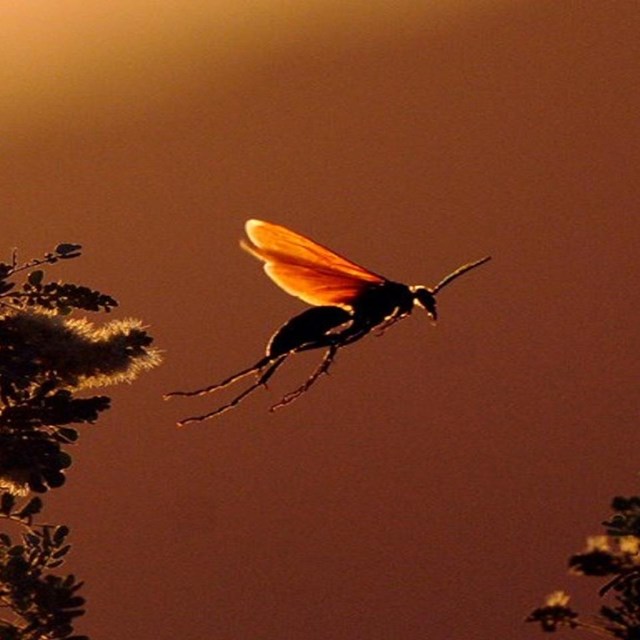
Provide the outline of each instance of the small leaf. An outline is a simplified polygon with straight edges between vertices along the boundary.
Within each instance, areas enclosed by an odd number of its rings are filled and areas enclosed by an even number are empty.
[[[41,285],[44,275],[44,270],[37,270],[30,273],[29,274],[27,279],[28,283],[35,287],[39,287]]]
[[[61,525],[56,528],[53,535],[53,541],[56,546],[59,546],[64,540],[69,533],[70,532],[69,528],[65,525]]]
[[[15,498],[11,493],[6,492],[2,494],[0,501],[0,512],[6,515],[10,514],[12,509],[15,504]]]
[[[68,553],[71,548],[71,545],[64,545],[66,546],[62,547],[58,550],[53,553],[52,553],[51,557],[57,560],[62,558]]]
[[[24,540],[32,546],[37,546],[40,544],[41,536],[37,535],[37,533],[27,533],[25,534],[24,535]]]
[[[66,607],[71,608],[75,608],[83,606],[85,604],[85,600],[83,597],[79,596],[76,596],[69,598],[67,602],[65,603]],[[75,614],[78,615],[83,615],[81,614]]]
[[[65,427],[57,429],[57,433],[63,441],[68,442],[73,442],[77,441],[78,437],[78,433],[76,429]]]
[[[72,590],[76,589],[83,584],[82,582],[78,583],[74,586],[75,579],[75,575],[73,574],[68,574],[62,581],[62,585],[67,588],[71,588]]]
[[[57,463],[61,469],[65,469],[70,467],[72,463],[72,459],[70,455],[64,451],[60,451],[57,455]],[[55,485],[50,485],[53,486]]]
[[[63,485],[66,479],[63,473],[54,469],[49,470],[43,470],[42,474],[47,484],[52,488],[57,488]]]
[[[38,513],[42,510],[43,504],[42,500],[38,497],[34,497],[19,511],[15,514],[18,518],[22,519],[26,519]]]
[[[631,505],[631,501],[624,497],[620,496],[616,496],[612,499],[611,506],[615,511],[623,511],[629,509]]]
[[[59,258],[64,259],[68,259],[77,257],[81,255],[81,245],[77,244],[69,243],[62,243],[57,246],[55,250]]]

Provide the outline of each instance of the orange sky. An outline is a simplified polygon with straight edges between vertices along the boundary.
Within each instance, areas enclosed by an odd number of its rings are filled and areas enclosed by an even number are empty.
[[[477,639],[541,637],[521,620],[551,590],[567,586],[585,609],[597,607],[595,583],[566,576],[566,560],[607,515],[610,496],[637,493],[638,403],[636,390],[639,373],[638,309],[640,13],[637,3],[555,2],[247,2],[23,1],[0,7],[0,119],[4,151],[0,158],[4,251],[18,245],[26,259],[65,241],[84,244],[85,257],[57,268],[56,275],[101,289],[120,300],[122,315],[143,318],[165,353],[166,364],[131,387],[113,389],[114,408],[98,425],[85,429],[66,488],[50,496],[47,515],[70,525],[75,546],[68,569],[87,581],[88,612],[77,628],[97,640],[123,634],[137,640],[299,640]],[[396,281],[432,285],[457,265],[491,253],[495,260],[439,295],[440,322],[435,329],[420,312],[379,338],[369,338],[341,352],[331,374],[291,408],[269,415],[267,407],[300,382],[317,361],[311,353],[284,367],[270,386],[218,420],[177,431],[176,419],[212,408],[221,398],[161,401],[164,391],[211,383],[258,359],[272,330],[305,307],[276,288],[236,245],[247,217],[283,222]]]

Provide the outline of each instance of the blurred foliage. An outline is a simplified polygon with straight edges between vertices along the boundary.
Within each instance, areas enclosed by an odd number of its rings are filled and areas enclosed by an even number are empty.
[[[528,616],[527,621],[539,623],[545,632],[554,632],[561,628],[580,629],[602,637],[617,638],[625,640],[640,640],[640,497],[635,496],[630,498],[620,497],[614,498],[611,506],[614,513],[609,520],[604,522],[605,534],[589,538],[585,550],[570,557],[569,562],[570,570],[578,575],[608,578],[599,590],[599,596],[608,599],[608,603],[601,605],[598,614],[586,617],[569,608],[569,596],[563,592],[557,591],[548,596],[543,606],[536,609]]]
[[[85,640],[85,636],[73,635],[73,619],[83,613],[84,599],[77,594],[82,584],[72,575],[61,575],[59,571],[70,549],[67,526],[33,522],[43,507],[42,497],[28,495],[62,487],[72,459],[66,448],[77,443],[79,435],[77,425],[94,423],[111,402],[107,396],[76,397],[77,391],[132,380],[140,373],[159,364],[160,355],[151,345],[152,339],[137,320],[115,320],[98,327],[83,318],[71,318],[74,311],[110,312],[118,304],[112,297],[84,286],[56,281],[46,282],[43,266],[78,257],[81,245],[66,243],[58,246],[42,258],[19,264],[15,250],[9,262],[0,262],[0,517],[8,524],[7,532],[0,532],[0,604],[6,613],[0,619],[0,640]]]
[[[76,594],[82,583],[77,582],[73,575],[61,576],[49,572],[63,564],[64,558],[71,548],[66,539],[69,531],[66,526],[34,525],[32,519],[42,508],[42,499],[35,497],[21,505],[16,505],[16,497],[6,492],[2,496],[0,508],[3,517],[19,523],[24,527],[20,543],[15,543],[7,533],[0,533],[0,592],[3,604],[12,610],[14,616],[20,623],[0,619],[0,639],[38,640],[44,638],[66,638],[70,640],[86,640],[86,636],[73,635],[72,619],[83,614],[84,599]]]

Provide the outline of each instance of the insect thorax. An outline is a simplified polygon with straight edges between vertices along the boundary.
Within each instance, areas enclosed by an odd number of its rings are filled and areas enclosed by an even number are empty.
[[[354,319],[362,326],[376,326],[392,318],[402,316],[410,313],[413,307],[413,300],[414,296],[409,287],[403,284],[390,281],[386,281],[381,284],[371,286],[352,303]]]

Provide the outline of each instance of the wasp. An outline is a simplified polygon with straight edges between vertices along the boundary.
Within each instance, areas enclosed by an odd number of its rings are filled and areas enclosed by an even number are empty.
[[[460,276],[488,261],[490,256],[464,265],[450,273],[432,288],[419,285],[412,286],[392,281],[349,260],[309,238],[278,224],[253,219],[246,222],[245,229],[248,241],[241,240],[241,247],[263,262],[266,275],[286,292],[312,306],[283,324],[273,335],[267,345],[265,355],[254,364],[215,384],[191,391],[177,391],[166,394],[165,398],[176,396],[200,396],[222,389],[251,374],[256,374],[255,381],[232,400],[208,413],[179,421],[180,426],[213,418],[235,407],[258,388],[264,387],[282,364],[294,354],[315,349],[325,349],[324,354],[318,366],[301,385],[271,407],[271,412],[290,403],[306,392],[330,367],[340,349],[361,339],[374,330],[384,330],[410,314],[415,306],[423,307],[434,323],[437,318],[436,294]]]

